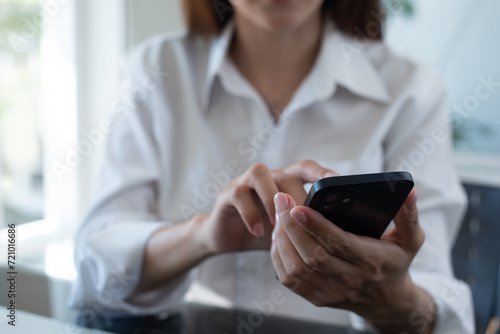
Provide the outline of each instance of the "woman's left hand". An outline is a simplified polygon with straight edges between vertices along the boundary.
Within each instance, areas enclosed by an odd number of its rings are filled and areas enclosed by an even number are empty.
[[[434,306],[431,297],[423,290],[415,285],[411,279],[408,270],[414,257],[424,242],[425,234],[418,221],[418,211],[416,207],[416,193],[413,189],[394,219],[395,227],[387,231],[380,240],[356,235],[342,230],[313,209],[296,205],[292,197],[284,193],[276,193],[275,200],[277,224],[274,229],[271,256],[278,277],[281,283],[294,292],[316,305],[350,310],[363,317],[375,327],[385,333],[405,331],[409,333],[431,333],[434,321]],[[421,322],[412,321],[416,312],[420,312],[423,319],[428,319],[424,330]]]

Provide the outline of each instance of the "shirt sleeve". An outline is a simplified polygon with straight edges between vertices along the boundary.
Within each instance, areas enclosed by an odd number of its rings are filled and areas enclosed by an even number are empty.
[[[474,320],[472,298],[468,285],[454,277],[451,261],[451,250],[460,226],[466,203],[465,193],[454,170],[451,143],[452,135],[448,120],[447,103],[444,85],[440,76],[429,70],[419,70],[407,89],[408,95],[402,97],[405,102],[394,121],[385,141],[385,171],[405,170],[412,173],[418,196],[419,221],[426,234],[425,242],[411,264],[410,275],[416,284],[430,293],[437,308],[437,320],[434,333],[474,333]],[[429,322],[416,312],[407,320],[419,330]],[[359,317],[353,316],[354,327],[365,327],[361,323]]]
[[[78,274],[70,296],[70,304],[81,311],[90,313],[103,310],[122,311],[132,314],[148,314],[159,313],[178,306],[190,284],[192,273],[186,274],[154,291],[137,296],[129,300],[140,279],[143,261],[144,250],[148,240],[155,231],[171,223],[162,220],[158,209],[160,176],[159,158],[156,145],[153,115],[148,104],[148,96],[161,87],[148,69],[143,64],[144,60],[136,54],[130,56],[128,66],[131,70],[127,78],[125,87],[116,104],[112,117],[112,122],[101,161],[100,179],[97,184],[92,206],[84,221],[76,238],[75,253],[75,264]]]

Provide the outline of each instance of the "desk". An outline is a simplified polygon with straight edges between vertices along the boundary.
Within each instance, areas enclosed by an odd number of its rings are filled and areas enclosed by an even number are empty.
[[[62,323],[53,319],[30,313],[18,310],[16,312],[16,326],[14,327],[7,324],[8,319],[4,315],[5,312],[2,312],[2,321],[0,324],[0,333],[5,334],[110,334],[103,331],[80,328],[73,324]]]
[[[110,318],[96,317],[86,323],[90,326],[96,326],[114,332],[122,334],[278,334],[282,333],[291,334],[361,334],[361,332],[351,329],[275,316],[265,316],[256,311],[250,311],[232,310],[209,306],[189,303],[183,305],[178,314],[173,314],[163,319],[155,317],[139,318],[127,316]]]

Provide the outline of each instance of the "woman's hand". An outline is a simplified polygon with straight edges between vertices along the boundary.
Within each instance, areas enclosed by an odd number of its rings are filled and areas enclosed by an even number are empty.
[[[431,297],[412,282],[408,272],[410,264],[423,243],[425,235],[418,221],[418,211],[416,207],[416,193],[413,189],[394,219],[395,227],[386,232],[380,240],[359,236],[343,231],[314,210],[307,207],[298,206],[292,197],[281,192],[275,196],[275,203],[278,220],[273,233],[273,241],[271,251],[272,260],[280,282],[315,305],[347,309],[360,315],[384,333],[399,333],[403,331],[410,333],[432,333],[435,311]],[[416,327],[410,319],[416,312],[425,313],[421,315],[428,320],[424,330],[420,321]]]
[[[258,164],[253,166],[241,176],[237,178],[219,194],[214,208],[211,214],[198,215],[185,222],[164,227],[156,231],[148,240],[145,251],[141,279],[132,297],[138,294],[152,290],[188,271],[209,257],[216,254],[256,249],[269,249],[271,244],[271,236],[275,217],[274,196],[279,190],[289,193],[297,203],[301,203],[305,200],[306,194],[303,188],[304,183],[314,182],[324,177],[337,175],[312,161],[305,160],[291,166],[270,171],[264,164]]]
[[[245,173],[234,180],[227,188],[223,189],[217,198],[215,206],[211,214],[205,216],[202,225],[206,245],[212,254],[216,254],[257,249],[269,249],[271,244],[271,238],[275,217],[274,195],[280,191],[287,192],[297,203],[303,203],[307,195],[303,187],[305,183],[312,183],[322,178],[338,175],[331,171],[310,160],[304,160],[293,165],[271,171],[265,164],[257,164],[248,169]]]

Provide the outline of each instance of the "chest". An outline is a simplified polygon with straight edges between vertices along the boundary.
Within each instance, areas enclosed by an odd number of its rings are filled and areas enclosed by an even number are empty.
[[[311,159],[341,174],[364,173],[382,171],[383,163],[384,113],[369,109],[359,105],[354,108],[341,100],[333,101],[326,101],[292,114],[284,114],[276,125],[268,111],[245,99],[215,100],[208,113],[186,119],[172,128],[173,134],[169,137],[176,142],[171,150],[163,150],[161,154],[165,172],[162,178],[161,198],[170,220],[183,220],[194,214],[211,211],[218,193],[253,164],[262,162],[272,169],[293,164],[304,159]]]

